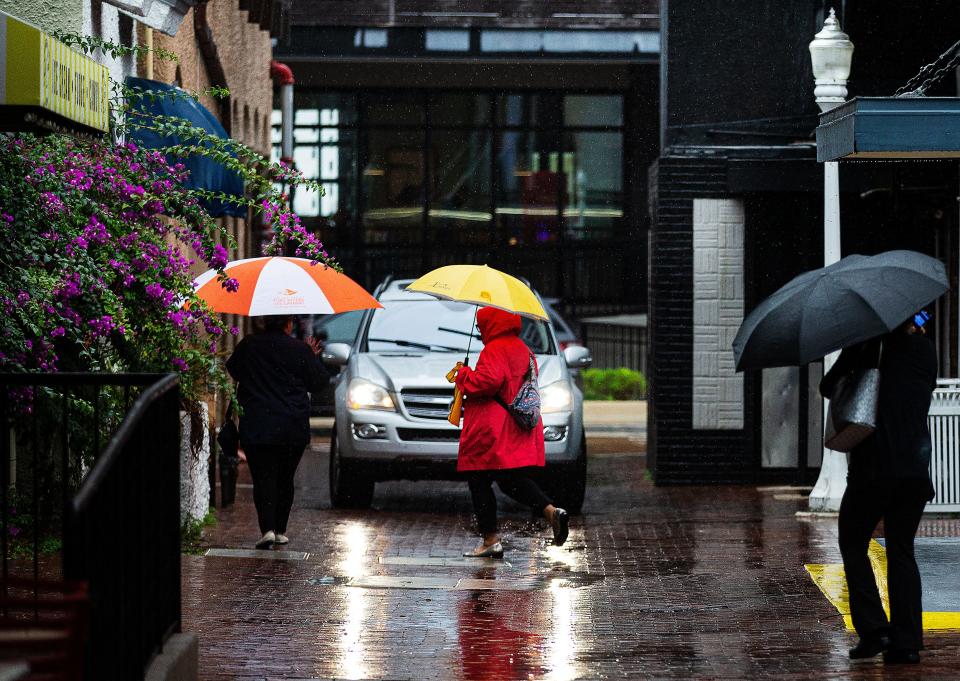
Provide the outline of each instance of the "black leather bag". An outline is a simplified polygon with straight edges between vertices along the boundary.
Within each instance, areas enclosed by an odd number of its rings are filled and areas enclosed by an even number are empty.
[[[224,424],[219,429],[216,439],[221,451],[221,455],[228,458],[238,459],[239,441],[239,431],[234,421],[232,411],[232,404],[227,411]]]

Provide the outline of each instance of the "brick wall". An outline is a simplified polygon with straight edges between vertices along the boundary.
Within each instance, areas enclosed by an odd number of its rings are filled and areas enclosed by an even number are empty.
[[[273,85],[269,70],[272,52],[270,32],[250,21],[249,12],[239,9],[239,0],[210,0],[207,4],[206,14],[230,94],[229,109],[231,118],[225,121],[219,100],[204,95],[200,102],[218,117],[230,131],[231,137],[246,144],[265,156],[270,156],[270,117],[273,106]],[[213,84],[198,43],[193,9],[185,17],[175,37],[154,32],[154,46],[174,52],[178,57],[177,62],[154,59],[154,80],[179,85],[189,91],[202,91]],[[259,240],[254,238],[251,221],[226,216],[217,220],[238,244],[229,254],[231,260],[259,255]],[[243,327],[243,319],[229,315],[227,322]],[[142,44],[146,41],[141,27],[138,41]],[[145,74],[144,64],[140,64],[139,73]],[[228,346],[236,341],[228,340]]]
[[[651,399],[649,415],[648,463],[658,484],[731,483],[749,482],[755,477],[756,466],[752,436],[752,410],[745,409],[743,429],[693,429],[694,278],[693,199],[728,198],[725,158],[691,158],[664,156],[650,168],[651,198],[650,274],[648,296],[650,340],[650,359]],[[743,403],[751,405],[752,385],[748,380]]]

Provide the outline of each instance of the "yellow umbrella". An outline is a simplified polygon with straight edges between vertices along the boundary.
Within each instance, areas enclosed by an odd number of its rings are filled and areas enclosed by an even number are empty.
[[[548,320],[548,316],[539,300],[530,288],[517,278],[485,265],[450,265],[433,270],[407,286],[406,290],[425,293],[438,298],[483,306],[494,307],[535,319]],[[453,425],[459,426],[462,416],[463,395],[457,387],[447,420]],[[473,336],[471,331],[463,364],[468,366],[470,347]],[[447,376],[448,381],[455,382],[456,366]]]
[[[548,316],[539,300],[530,288],[517,278],[485,265],[451,265],[436,269],[424,275],[408,286],[406,290],[425,293],[439,298],[478,305],[494,307],[535,319],[548,320]]]

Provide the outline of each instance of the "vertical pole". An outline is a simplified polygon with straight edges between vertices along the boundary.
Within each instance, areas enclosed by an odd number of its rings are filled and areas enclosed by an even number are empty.
[[[145,46],[147,50],[145,57],[145,70],[144,75],[147,80],[154,80],[154,57],[153,53],[154,43],[153,29],[149,27],[145,27],[144,35],[145,37]]]
[[[846,454],[831,450],[824,447],[820,475],[809,497],[810,509],[816,511],[837,511],[846,486],[847,464]],[[840,260],[841,253],[840,232],[839,176],[837,162],[825,162],[824,167],[824,265],[828,266]],[[829,371],[836,359],[838,353],[833,353],[824,358],[824,372]],[[824,399],[823,404],[824,422],[825,426],[829,403]]]

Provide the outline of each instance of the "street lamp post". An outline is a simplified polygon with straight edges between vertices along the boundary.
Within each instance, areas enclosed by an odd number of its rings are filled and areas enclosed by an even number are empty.
[[[815,98],[822,113],[828,111],[845,102],[847,94],[846,85],[849,77],[854,46],[842,29],[832,7],[822,29],[809,45],[815,82]],[[810,509],[816,511],[837,511],[846,485],[847,463],[846,454],[824,448],[820,474],[817,482],[809,497]],[[838,261],[841,257],[839,188],[838,166],[836,161],[824,163],[824,265],[829,265]],[[829,370],[835,360],[836,354],[824,358],[824,371]],[[825,401],[823,414],[827,413]]]

